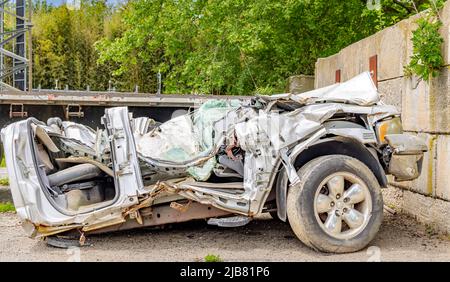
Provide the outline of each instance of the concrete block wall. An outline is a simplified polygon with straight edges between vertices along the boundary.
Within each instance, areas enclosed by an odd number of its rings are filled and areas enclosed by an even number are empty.
[[[445,63],[439,76],[428,83],[420,80],[416,77],[406,77],[403,70],[409,63],[412,52],[412,31],[417,27],[416,20],[424,14],[417,15],[342,49],[339,53],[329,57],[319,59],[316,64],[315,75],[315,88],[327,86],[335,83],[337,69],[341,71],[341,81],[345,81],[365,71],[369,71],[369,58],[377,54],[378,86],[382,99],[385,103],[394,105],[402,112],[403,128],[409,133],[418,135],[426,141],[430,150],[425,154],[421,177],[415,181],[398,183],[390,179],[391,184],[405,192],[401,209],[425,221],[431,221],[432,215],[438,211],[429,211],[427,207],[416,207],[423,202],[430,206],[433,201],[440,201],[436,207],[439,211],[446,210],[442,207],[448,204],[447,215],[439,217],[440,224],[446,231],[450,232],[450,68],[450,0],[441,11],[441,18],[444,23],[441,32],[445,42],[442,47]]]
[[[287,87],[287,92],[290,93],[294,94],[298,94],[312,90],[314,90],[315,77],[314,76],[306,75],[295,75],[297,76],[292,76],[288,78]]]
[[[404,67],[408,65],[413,52],[412,37],[412,31],[417,28],[416,20],[424,15],[422,13],[400,22],[373,35],[342,49],[339,53],[326,58],[321,58],[316,62],[315,83],[315,87],[317,88],[329,85],[335,83],[335,71],[341,68],[341,77],[342,81],[347,80],[364,71],[369,71],[369,58],[374,55],[378,55],[378,82],[383,82],[398,78],[404,78]],[[444,43],[442,47],[442,52],[444,56],[445,65],[450,65],[450,2],[447,2],[441,12],[441,18],[444,24],[440,31],[444,39]]]

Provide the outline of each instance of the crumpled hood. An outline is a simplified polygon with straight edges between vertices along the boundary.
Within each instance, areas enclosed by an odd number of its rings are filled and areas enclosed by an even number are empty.
[[[350,104],[362,106],[371,106],[380,103],[380,97],[369,72],[365,72],[345,82],[332,85],[295,95],[291,94],[285,94],[266,96],[260,96],[266,100],[289,99],[301,104],[310,104],[320,102],[334,102]]]

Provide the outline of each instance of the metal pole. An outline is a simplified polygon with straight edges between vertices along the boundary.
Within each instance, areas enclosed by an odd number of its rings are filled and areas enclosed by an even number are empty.
[[[3,42],[4,24],[4,11],[0,12],[0,42]],[[0,52],[0,76],[3,76],[4,66],[4,57],[3,52]],[[2,2],[1,7],[3,11],[5,7],[5,2]],[[3,79],[1,79],[0,82],[0,84],[3,83]],[[0,89],[3,90],[3,86],[1,86]]]
[[[31,67],[29,68],[29,61],[26,56],[31,56],[31,49],[30,38],[27,40],[29,29],[31,28],[30,21],[27,17],[28,13],[25,11],[33,0],[0,0],[2,11],[0,11],[0,30],[1,34],[0,39],[0,82],[2,86],[1,89],[4,87],[9,88],[15,88],[15,90],[19,90],[26,91],[29,87],[28,82],[33,79],[28,77],[31,73]],[[5,14],[7,14],[15,20],[15,27],[11,30],[5,25],[9,18],[8,15],[5,19]],[[15,9],[15,13],[8,10],[9,9]],[[5,81],[10,84],[12,85],[5,84]],[[13,50],[6,50],[9,48]],[[31,7],[29,7],[31,12]],[[13,44],[8,44],[10,42]]]
[[[157,82],[158,84],[157,95],[161,95],[161,87],[162,89],[161,84],[162,84],[161,79],[161,75],[160,70],[157,75]]]
[[[33,66],[32,43],[32,23],[33,7],[32,0],[28,0],[28,22],[27,27],[29,28],[28,33],[28,90],[31,92],[33,89],[33,70],[32,72]]]
[[[25,0],[16,0],[16,30],[23,30],[25,27],[25,20],[24,22],[25,14]],[[24,91],[26,90],[26,80],[27,74],[25,68],[13,74],[14,86],[18,89]],[[15,54],[23,58],[27,57],[25,53],[26,48],[25,33],[22,33],[16,37],[15,46]],[[13,67],[19,66],[23,66],[26,64],[21,60],[17,59],[13,59]]]

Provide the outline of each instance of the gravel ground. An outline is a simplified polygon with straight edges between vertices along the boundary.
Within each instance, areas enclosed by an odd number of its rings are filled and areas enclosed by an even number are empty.
[[[438,234],[430,228],[419,224],[412,218],[401,214],[394,215],[386,213],[382,227],[378,235],[368,248],[356,253],[339,255],[318,253],[303,245],[295,236],[288,225],[273,219],[268,215],[264,215],[244,227],[225,229],[208,225],[203,221],[198,221],[169,226],[163,229],[143,229],[91,236],[86,239],[91,246],[68,250],[49,247],[43,241],[30,239],[25,236],[17,216],[12,213],[2,213],[0,217],[0,261],[142,261],[200,261],[208,254],[218,255],[225,261],[450,261],[450,236]]]

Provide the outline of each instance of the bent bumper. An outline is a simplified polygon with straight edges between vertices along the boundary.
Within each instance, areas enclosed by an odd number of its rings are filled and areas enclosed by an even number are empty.
[[[390,135],[386,135],[386,139],[392,151],[392,156],[388,168],[388,172],[394,176],[397,182],[414,180],[419,177],[421,172],[424,152],[428,151],[425,141],[416,136],[405,134],[394,134]]]

